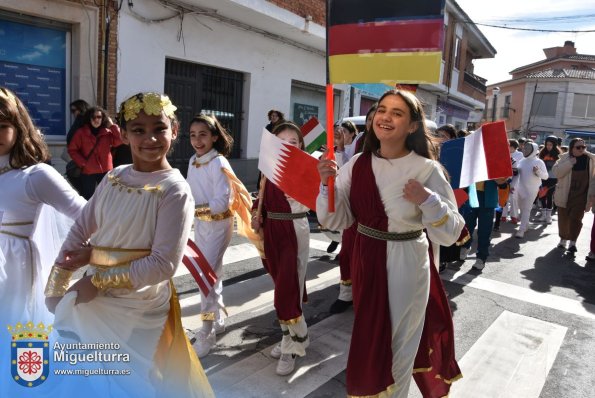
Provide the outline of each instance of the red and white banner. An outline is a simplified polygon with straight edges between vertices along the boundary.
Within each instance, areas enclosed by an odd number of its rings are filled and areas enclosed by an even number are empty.
[[[315,210],[316,204],[316,198],[318,194],[320,185],[320,177],[317,168],[318,160],[302,150],[285,142],[264,129],[261,141],[258,168],[265,176],[287,195],[306,206],[311,210]]]
[[[189,238],[184,251],[184,255],[182,261],[189,271],[197,283],[201,292],[207,297],[217,281],[217,276],[206,259],[205,257],[195,243]]]

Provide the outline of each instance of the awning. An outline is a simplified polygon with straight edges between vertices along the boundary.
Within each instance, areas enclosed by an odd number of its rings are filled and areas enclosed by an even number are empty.
[[[567,137],[569,136],[588,137],[595,137],[595,131],[587,131],[573,130],[568,129],[564,130],[564,132]]]

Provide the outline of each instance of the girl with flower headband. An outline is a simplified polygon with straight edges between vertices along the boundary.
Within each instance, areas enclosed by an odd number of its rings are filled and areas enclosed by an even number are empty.
[[[44,303],[43,288],[52,264],[73,219],[78,217],[86,201],[78,195],[55,169],[45,163],[49,158],[49,151],[40,133],[35,127],[25,106],[15,94],[6,88],[0,87],[0,191],[0,307],[0,324],[2,328],[19,322],[24,324],[30,321],[37,325],[41,322],[49,324],[54,318],[47,310]],[[23,388],[11,380],[10,359],[2,356],[0,360],[0,396],[12,395],[6,389]],[[2,354],[11,355],[5,349]]]
[[[176,108],[167,96],[155,93],[140,93],[122,102],[119,114],[123,140],[131,149],[134,164],[117,167],[101,182],[83,213],[71,230],[53,269],[46,288],[47,304],[56,311],[55,329],[63,334],[76,335],[82,343],[119,343],[130,357],[131,374],[125,377],[102,377],[93,393],[103,397],[108,390],[110,396],[145,397],[211,397],[213,393],[201,365],[182,328],[180,305],[171,279],[181,261],[190,230],[194,208],[190,188],[178,170],[171,167],[166,156],[178,134],[178,125],[174,112]],[[69,289],[68,284],[72,272],[88,263],[90,267],[86,274]],[[107,363],[106,367],[122,365]]]
[[[234,211],[238,216],[238,230],[245,236],[250,233],[250,211],[252,203],[249,193],[241,182],[235,175],[226,157],[231,153],[233,139],[214,116],[199,114],[190,121],[190,143],[197,153],[190,158],[187,178],[196,204],[195,209],[194,235],[196,244],[217,276],[217,281],[206,297],[201,290],[201,313],[202,327],[197,334],[195,347],[199,357],[205,357],[216,342],[216,333],[224,331],[224,320],[221,313],[225,311],[222,293],[223,254],[229,245],[233,232],[233,217]]]

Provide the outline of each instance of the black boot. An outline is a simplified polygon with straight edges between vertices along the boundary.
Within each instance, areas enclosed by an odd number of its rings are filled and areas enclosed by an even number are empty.
[[[339,242],[335,241],[331,241],[331,242],[328,247],[326,251],[328,252],[326,253],[333,253],[337,248],[339,244]]]
[[[348,309],[353,303],[353,301],[346,301],[338,299],[330,306],[329,312],[332,314],[336,314],[341,313]]]

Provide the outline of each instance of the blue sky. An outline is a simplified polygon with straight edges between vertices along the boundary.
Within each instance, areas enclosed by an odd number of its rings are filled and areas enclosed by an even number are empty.
[[[574,41],[578,53],[595,55],[595,33],[550,33],[518,31],[479,26],[480,29],[497,51],[496,58],[474,61],[476,74],[488,80],[488,85],[510,79],[509,72],[518,67],[545,59],[543,48],[562,46],[566,40]],[[595,14],[595,1],[591,0],[500,0],[496,1],[476,0],[456,0],[461,7],[471,18],[475,22],[529,28],[563,30],[595,30],[595,17],[568,20],[529,22],[501,22],[514,19],[555,18],[570,16]]]

